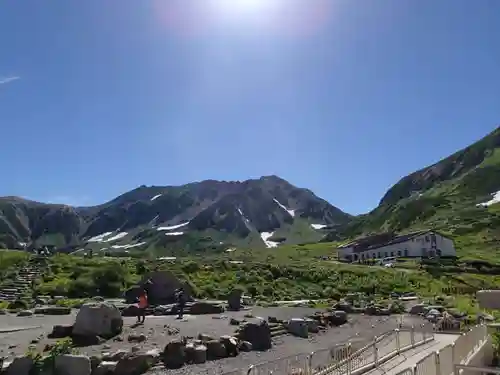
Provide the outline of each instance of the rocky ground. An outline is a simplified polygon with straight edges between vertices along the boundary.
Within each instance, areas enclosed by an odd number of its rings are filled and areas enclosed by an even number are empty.
[[[350,315],[349,323],[312,336],[307,340],[287,335],[277,337],[271,350],[263,352],[254,351],[240,354],[236,357],[227,358],[198,365],[190,365],[177,370],[153,369],[151,374],[221,374],[262,362],[325,348],[352,338],[358,341],[370,340],[375,335],[397,327],[400,320],[400,316],[389,316],[381,317],[358,315]],[[123,341],[110,340],[102,344],[78,349],[83,354],[94,355],[121,350],[130,350],[134,347],[139,347],[141,352],[156,348],[162,350],[168,342],[181,336],[196,337],[200,332],[218,337],[222,335],[232,335],[236,327],[229,325],[230,317],[243,319],[248,310],[214,315],[187,316],[182,320],[178,320],[173,316],[148,317],[144,325],[135,326],[135,318],[124,318],[125,326],[121,337]],[[46,337],[54,325],[73,324],[76,312],[63,316],[42,316],[20,317],[9,315],[0,316],[0,357],[12,358],[24,354],[31,344],[41,351],[45,346],[56,342]],[[274,307],[272,308],[255,308],[250,311],[255,316],[267,317],[273,316],[279,319],[289,319],[295,317],[301,317],[314,313],[315,309],[296,307]],[[144,334],[147,338],[143,343],[128,343],[128,336]],[[414,323],[408,321],[409,326]],[[18,330],[24,328],[30,329]]]

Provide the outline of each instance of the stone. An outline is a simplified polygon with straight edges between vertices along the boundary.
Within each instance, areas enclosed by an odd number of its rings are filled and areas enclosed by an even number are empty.
[[[307,322],[303,319],[299,318],[294,318],[290,320],[286,326],[289,333],[295,336],[304,338],[308,338],[308,326]]]
[[[239,340],[235,337],[227,335],[222,335],[219,340],[224,346],[225,347],[227,356],[232,357],[236,357],[239,353]]]
[[[227,300],[228,304],[228,310],[233,311],[238,311],[242,308],[242,304],[241,301],[243,292],[240,290],[233,290],[229,295]]]
[[[347,314],[346,312],[342,310],[337,310],[339,311],[334,311],[330,317],[330,321],[332,325],[339,326],[343,324],[347,323],[348,319],[347,318]]]
[[[173,340],[166,345],[163,354],[163,360],[166,367],[174,369],[182,367],[186,361],[185,342],[181,340]]]
[[[142,342],[146,341],[147,338],[146,335],[142,334],[137,334],[131,333],[133,334],[129,334],[128,338],[128,342]]]
[[[331,307],[334,312],[335,310],[339,311],[343,311],[347,313],[353,312],[352,311],[352,305],[346,301],[340,301]]]
[[[416,304],[412,306],[409,311],[409,314],[414,315],[420,315],[424,313],[427,308],[427,305],[423,304]]]
[[[11,364],[9,366],[6,371],[6,375],[29,375],[33,368],[34,364],[34,362],[32,358],[25,356],[23,357],[19,357],[15,358]]]
[[[207,348],[207,359],[212,360],[224,358],[227,356],[227,352],[225,347],[223,343],[218,340],[211,340],[205,343],[205,344]]]
[[[130,353],[118,361],[113,374],[116,375],[133,375],[142,374],[146,372],[159,361],[159,354],[155,352],[149,352],[145,353]]]
[[[220,314],[224,312],[224,307],[220,305],[206,302],[202,301],[197,301],[192,304],[189,308],[189,313],[193,315],[212,314]]]
[[[48,338],[56,339],[61,338],[69,337],[72,335],[73,327],[72,325],[54,325],[51,333],[49,333]]]
[[[271,331],[269,326],[267,322],[263,319],[256,318],[251,320],[240,326],[239,337],[241,340],[250,342],[252,344],[253,350],[261,351],[270,349],[272,346]]]
[[[249,352],[253,350],[253,347],[251,343],[247,341],[240,341],[240,343],[239,347],[240,351],[245,352]]]
[[[214,337],[208,334],[201,333],[198,335],[198,339],[202,341],[203,342],[205,342],[210,341],[215,339]]]
[[[93,369],[92,375],[113,375],[115,374],[115,370],[118,363],[119,362],[107,361],[102,361],[94,371]]]
[[[95,355],[90,357],[91,367],[92,371],[94,371],[99,365],[102,361],[102,358],[99,356],[98,356]]]
[[[58,375],[91,375],[91,362],[89,357],[82,355],[77,355],[65,354],[56,356],[54,362],[54,369]]]
[[[318,333],[319,331],[319,322],[316,320],[308,318],[309,319],[305,319],[306,325],[307,323],[308,331],[311,333]]]
[[[19,317],[26,317],[31,316],[33,315],[33,311],[29,310],[24,310],[20,311],[17,315]]]
[[[235,325],[235,326],[240,324],[240,321],[234,318],[231,318],[229,322],[230,325]]]
[[[71,314],[71,308],[69,307],[49,306],[45,307],[37,308],[34,309],[34,314],[41,315],[67,315]]]
[[[88,303],[84,304],[77,314],[72,333],[73,335],[82,336],[97,336],[105,338],[110,338],[121,333],[123,328],[123,319],[119,310],[116,306],[108,303],[96,302],[98,303]]]
[[[276,317],[270,316],[268,318],[268,323],[280,323],[280,322]]]
[[[103,361],[107,361],[116,362],[125,357],[128,353],[128,351],[124,350],[119,350],[115,352],[110,354],[103,354]]]

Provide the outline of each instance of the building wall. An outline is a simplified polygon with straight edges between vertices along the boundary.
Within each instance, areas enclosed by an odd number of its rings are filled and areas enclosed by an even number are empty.
[[[454,246],[453,241],[437,234],[436,233],[433,241],[432,233],[427,233],[404,242],[393,244],[375,249],[366,251],[361,253],[354,253],[352,247],[348,247],[343,249],[338,249],[338,255],[340,259],[348,259],[351,255],[351,260],[356,261],[355,256],[362,260],[364,255],[364,259],[378,259],[386,257],[423,257],[439,255],[438,249],[441,251],[441,256],[455,256],[456,252]]]

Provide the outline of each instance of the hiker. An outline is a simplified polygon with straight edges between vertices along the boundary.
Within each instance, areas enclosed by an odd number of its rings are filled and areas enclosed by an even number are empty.
[[[178,311],[179,311],[177,319],[181,319],[183,318],[183,314],[186,301],[185,300],[185,296],[183,288],[182,287],[178,289],[177,288],[176,297],[178,305]]]
[[[146,308],[148,307],[148,299],[147,294],[145,289],[142,289],[138,299],[138,308],[137,319],[137,323],[144,323],[145,321]]]

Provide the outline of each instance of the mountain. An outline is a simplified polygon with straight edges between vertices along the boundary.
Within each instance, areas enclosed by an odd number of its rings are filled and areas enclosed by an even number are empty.
[[[410,174],[399,181],[387,191],[376,208],[368,214],[358,216],[344,226],[341,231],[344,238],[364,234],[387,231],[402,231],[425,228],[439,229],[455,237],[458,248],[466,247],[474,251],[485,254],[492,250],[496,250],[500,233],[500,205],[496,204],[500,199],[500,129],[499,127],[482,139],[432,165]],[[335,231],[326,236],[325,240],[338,238],[339,232]]]
[[[90,207],[73,207],[35,202],[16,197],[0,197],[0,246],[11,248],[50,245],[70,251],[83,248],[110,251],[134,249],[169,249],[173,251],[216,250],[227,249],[229,245],[273,247],[281,243],[294,243],[316,241],[322,238],[326,229],[345,224],[351,220],[350,216],[315,195],[309,190],[296,187],[276,176],[267,176],[259,179],[234,182],[208,180],[180,186],[142,186],[101,205]]]

